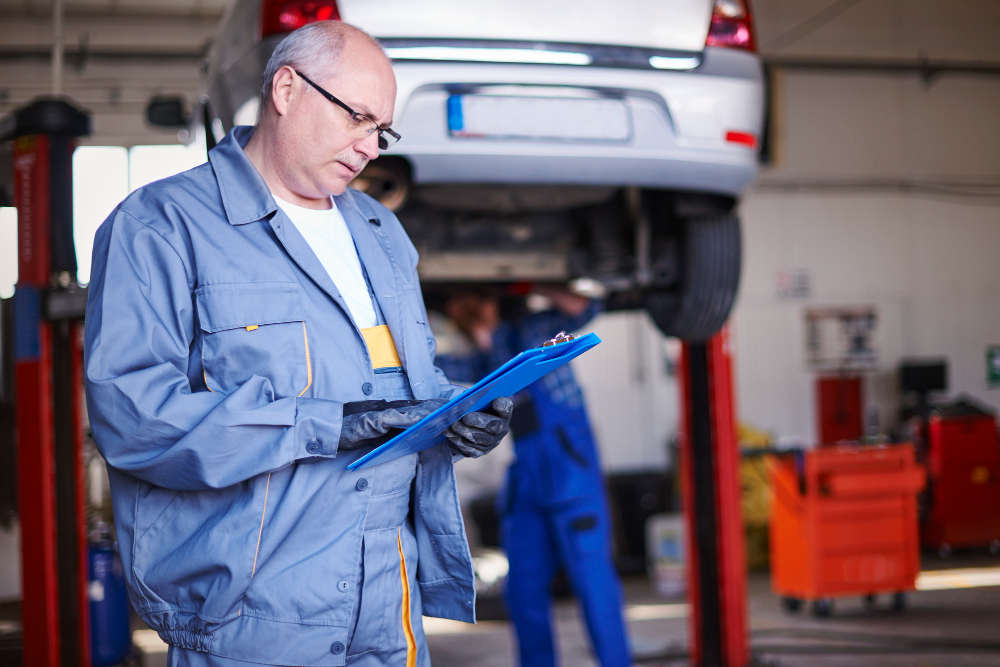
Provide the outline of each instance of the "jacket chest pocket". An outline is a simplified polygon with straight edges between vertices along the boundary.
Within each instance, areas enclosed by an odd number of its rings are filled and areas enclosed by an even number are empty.
[[[307,326],[304,318],[299,286],[294,283],[250,283],[201,286],[195,293],[201,332],[201,354],[205,382],[210,391],[228,394],[236,390],[254,375],[269,379],[277,399],[303,395],[312,383],[312,373]]]

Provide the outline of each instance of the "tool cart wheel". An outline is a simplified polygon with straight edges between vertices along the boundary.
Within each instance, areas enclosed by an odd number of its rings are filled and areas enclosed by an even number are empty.
[[[803,601],[801,599],[793,597],[786,596],[782,598],[782,607],[788,612],[795,613],[801,610]]]
[[[896,592],[893,597],[892,607],[893,611],[900,612],[905,610],[907,606],[907,597],[906,593],[902,592]]]
[[[874,593],[870,593],[865,595],[863,599],[863,603],[866,610],[870,611],[874,611],[876,608],[877,597]]]
[[[824,618],[831,616],[833,609],[833,600],[830,598],[820,598],[812,602],[812,612],[815,617]]]

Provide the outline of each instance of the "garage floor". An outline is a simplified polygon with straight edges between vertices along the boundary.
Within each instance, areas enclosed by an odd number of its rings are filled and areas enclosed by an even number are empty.
[[[899,614],[888,609],[890,598],[876,600],[876,611],[866,611],[860,598],[837,600],[832,618],[818,620],[806,611],[792,616],[781,609],[780,599],[771,592],[767,573],[751,573],[749,584],[753,652],[759,664],[787,667],[861,665],[923,667],[1000,665],[1000,588],[990,587],[915,592],[908,597],[909,609]],[[627,615],[637,662],[644,665],[684,665],[687,627],[686,605],[659,600],[644,579],[626,581]],[[434,667],[512,667],[514,646],[505,622],[482,622],[475,627],[429,619],[426,626]],[[581,667],[596,665],[590,655],[583,629],[572,599],[559,603],[556,613],[563,666]],[[948,559],[928,558],[924,569],[986,568],[990,579],[1000,580],[999,560],[975,556]]]
[[[816,619],[807,611],[792,615],[781,610],[780,599],[771,592],[767,573],[752,573],[749,580],[749,605],[753,652],[758,664],[777,667],[832,667],[866,665],[885,667],[952,667],[1000,665],[1000,558],[980,555],[957,555],[946,561],[931,556],[925,559],[924,571],[937,570],[939,583],[944,570],[955,572],[953,584],[970,584],[976,577],[994,586],[913,592],[908,598],[908,609],[900,613],[889,610],[889,597],[876,601],[876,611],[867,611],[860,598],[837,599],[832,618]],[[658,598],[645,579],[633,579],[625,582],[629,627],[638,664],[651,666],[686,664],[687,605]],[[484,621],[475,626],[438,619],[424,619],[434,667],[513,667],[514,645],[506,621]],[[573,599],[560,601],[555,612],[563,667],[587,667],[595,665]],[[145,654],[144,667],[165,666],[166,648],[149,629],[134,633]],[[976,574],[968,575],[966,568],[976,568]]]

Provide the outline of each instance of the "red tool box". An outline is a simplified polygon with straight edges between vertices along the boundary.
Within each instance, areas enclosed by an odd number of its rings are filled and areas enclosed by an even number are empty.
[[[843,441],[860,441],[864,434],[864,423],[862,381],[861,376],[841,375],[816,378],[816,399],[818,422],[818,443],[831,444]]]
[[[953,405],[932,410],[927,422],[925,459],[928,473],[928,511],[920,528],[923,546],[938,549],[945,555],[955,548],[990,546],[993,551],[1000,551],[1000,447],[995,416],[971,404],[962,402]]]
[[[862,595],[873,605],[877,593],[892,593],[897,610],[905,606],[905,592],[914,589],[919,567],[919,550],[916,494],[924,485],[925,471],[916,464],[912,444],[884,446],[837,446],[773,458],[768,470],[773,492],[770,514],[771,572],[772,589],[784,598],[785,609],[797,611],[804,601],[812,601],[814,614],[824,617],[832,612],[832,597]]]

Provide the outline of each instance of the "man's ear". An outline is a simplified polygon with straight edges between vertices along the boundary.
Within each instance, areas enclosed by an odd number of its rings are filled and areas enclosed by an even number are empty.
[[[296,76],[290,66],[285,66],[277,71],[272,81],[271,102],[276,112],[281,116],[287,115],[294,96]]]

